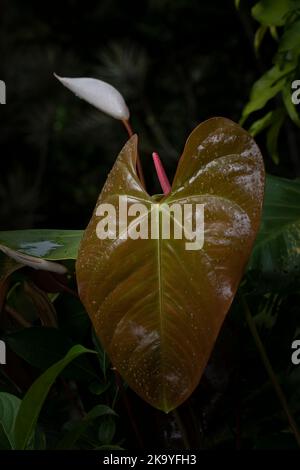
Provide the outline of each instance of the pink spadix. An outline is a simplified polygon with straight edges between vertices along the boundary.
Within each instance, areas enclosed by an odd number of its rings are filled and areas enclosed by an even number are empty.
[[[169,182],[168,178],[166,174],[162,163],[159,156],[156,152],[153,152],[152,155],[153,160],[158,178],[162,189],[164,194],[166,195],[170,193],[171,191],[171,186]]]

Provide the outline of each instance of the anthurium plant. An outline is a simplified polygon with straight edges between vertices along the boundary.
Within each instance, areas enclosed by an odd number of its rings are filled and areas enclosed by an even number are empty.
[[[98,446],[111,446],[115,430],[115,407],[118,391],[128,385],[145,401],[154,407],[167,413],[175,409],[189,398],[199,383],[212,352],[221,327],[235,297],[244,272],[269,274],[275,266],[279,271],[286,266],[299,237],[299,211],[289,208],[290,192],[300,191],[298,182],[291,183],[275,177],[267,177],[264,213],[263,208],[265,177],[262,155],[253,138],[239,125],[223,117],[212,118],[198,125],[188,138],[171,185],[158,154],[153,152],[153,165],[162,189],[161,194],[148,194],[139,154],[138,138],[131,128],[129,110],[122,95],[112,86],[100,80],[88,78],[63,78],[56,75],[57,79],[78,96],[123,123],[130,137],[121,150],[108,176],[88,225],[84,231],[31,230],[0,233],[1,270],[0,275],[0,304],[6,313],[25,328],[24,341],[28,341],[34,326],[32,313],[20,314],[19,309],[30,301],[39,316],[41,341],[55,342],[62,350],[55,363],[50,360],[42,375],[31,386],[22,401],[12,394],[0,394],[0,417],[7,448],[32,448],[43,432],[38,427],[39,414],[50,388],[60,374],[70,373],[70,366],[92,379],[90,390],[97,396],[107,391],[111,384],[106,379],[113,370],[116,375],[115,393],[111,406],[97,405],[86,413],[77,397],[78,388],[71,392],[80,416],[74,426],[56,442],[56,448],[73,448],[95,421],[105,419],[106,426],[101,429],[106,438]],[[95,349],[65,342],[60,332],[54,302],[59,292],[66,292],[78,300],[76,290],[94,328],[93,341]],[[239,301],[263,361],[296,439],[300,442],[298,430],[259,336],[248,305],[246,288]],[[41,357],[22,351],[22,341],[17,334],[7,336],[7,342],[14,352],[36,367],[41,367]],[[283,200],[287,206],[287,213],[280,221],[274,217],[274,210]],[[92,354],[98,354],[104,381],[100,381],[92,362]],[[70,272],[73,268],[72,260],[76,260],[76,285],[70,286]],[[279,236],[284,238],[280,257],[274,252]],[[17,273],[19,278],[10,290],[10,278]],[[121,217],[122,204],[126,206],[126,225]],[[12,413],[7,417],[1,407],[10,407]],[[16,291],[26,300],[20,303]],[[30,280],[22,278],[25,269]]]

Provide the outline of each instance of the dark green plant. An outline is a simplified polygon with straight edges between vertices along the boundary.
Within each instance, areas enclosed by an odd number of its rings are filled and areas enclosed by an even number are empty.
[[[253,85],[248,102],[242,112],[241,125],[251,118],[252,122],[249,128],[250,135],[256,136],[264,131],[267,149],[274,162],[278,164],[280,155],[278,144],[280,133],[289,120],[299,128],[300,124],[300,117],[296,104],[291,98],[297,87],[293,84],[300,77],[300,0],[261,0],[253,6],[251,11],[253,18],[261,24],[256,31],[254,41],[255,53],[259,55],[266,37],[270,35],[274,43],[275,53],[273,57],[272,64]]]

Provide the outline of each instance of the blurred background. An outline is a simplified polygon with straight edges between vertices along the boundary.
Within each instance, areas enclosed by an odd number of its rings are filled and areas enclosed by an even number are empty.
[[[126,133],[120,123],[100,113],[61,86],[53,76],[53,72],[69,77],[88,76],[106,80],[118,88],[125,97],[131,111],[133,129],[137,132],[149,192],[159,192],[151,157],[152,150],[158,151],[171,179],[187,136],[197,124],[211,116],[222,115],[238,121],[253,83],[264,71],[262,59],[255,56],[253,41],[256,24],[249,13],[252,2],[247,1],[241,10],[236,9],[233,0],[146,0],[135,3],[123,0],[49,1],[27,0],[2,0],[0,14],[0,77],[7,84],[7,105],[0,108],[0,142],[1,162],[0,185],[0,228],[4,230],[20,228],[82,228],[87,224],[96,200],[109,171],[127,138]],[[294,174],[296,170],[287,158],[282,166],[274,169],[275,173]],[[274,47],[270,39],[264,42],[265,61],[272,57]]]

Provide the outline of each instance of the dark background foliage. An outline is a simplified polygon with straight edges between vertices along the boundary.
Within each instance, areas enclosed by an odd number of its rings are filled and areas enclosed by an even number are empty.
[[[173,175],[177,161],[188,134],[201,121],[214,115],[223,115],[237,121],[248,96],[250,87],[259,74],[259,66],[255,58],[251,38],[251,20],[243,13],[237,13],[231,0],[200,1],[194,0],[125,2],[121,0],[47,2],[4,0],[1,7],[0,51],[1,55],[1,78],[7,82],[7,107],[1,109],[1,212],[0,225],[2,229],[40,227],[75,228],[84,227],[88,220],[96,198],[119,151],[127,137],[119,123],[101,114],[63,89],[53,76],[54,71],[63,76],[92,76],[106,80],[118,87],[125,97],[131,110],[133,126],[138,134],[149,187],[153,191],[158,190],[151,159],[151,151],[159,151],[170,175]]]
[[[232,0],[148,0],[137,2],[118,0],[92,0],[40,1],[2,0],[0,14],[0,78],[7,83],[7,105],[0,108],[0,229],[45,228],[80,229],[87,224],[99,192],[127,136],[122,126],[73,96],[54,79],[53,72],[69,77],[90,76],[108,81],[119,89],[125,97],[131,111],[133,128],[139,135],[140,151],[149,192],[160,191],[151,160],[152,151],[158,151],[171,179],[188,134],[200,122],[217,114],[239,121],[253,83],[269,68],[277,45],[270,36],[264,40],[259,55],[255,54],[253,43],[257,23],[251,18],[250,9],[255,2],[244,1],[239,11]],[[204,377],[195,393],[179,410],[177,415],[165,416],[142,402],[130,391],[119,387],[110,369],[103,385],[109,384],[109,391],[95,393],[94,376],[98,366],[92,358],[86,367],[90,376],[82,379],[74,369],[68,372],[77,382],[76,391],[87,410],[99,402],[116,406],[119,416],[116,434],[110,417],[99,424],[103,438],[97,443],[88,433],[78,448],[93,448],[112,441],[127,448],[142,447],[254,448],[295,447],[295,442],[245,323],[240,303],[236,301],[225,323]],[[256,317],[256,322],[294,413],[299,418],[299,371],[291,366],[290,345],[299,330],[299,283],[295,283],[294,273],[282,279],[277,273],[268,278],[248,275],[242,286],[250,298],[249,305]],[[8,371],[9,381],[2,377],[3,389],[21,396],[39,373],[68,351],[68,346],[77,343],[93,346],[88,318],[78,300],[64,295],[53,300],[58,316],[59,337],[54,332],[25,333],[5,324],[6,340],[12,351],[11,360],[16,372]],[[275,165],[261,135],[257,139],[263,151],[267,171],[275,175],[293,177],[300,176],[299,131],[287,122],[278,141],[282,159]],[[44,407],[41,421],[50,448],[70,416],[70,404],[74,398],[68,387],[58,384]],[[23,281],[28,277],[22,273],[15,280],[20,291],[14,305],[16,309],[31,310],[24,300]],[[57,344],[57,356],[37,362],[43,344]],[[33,353],[26,348],[32,343]]]

